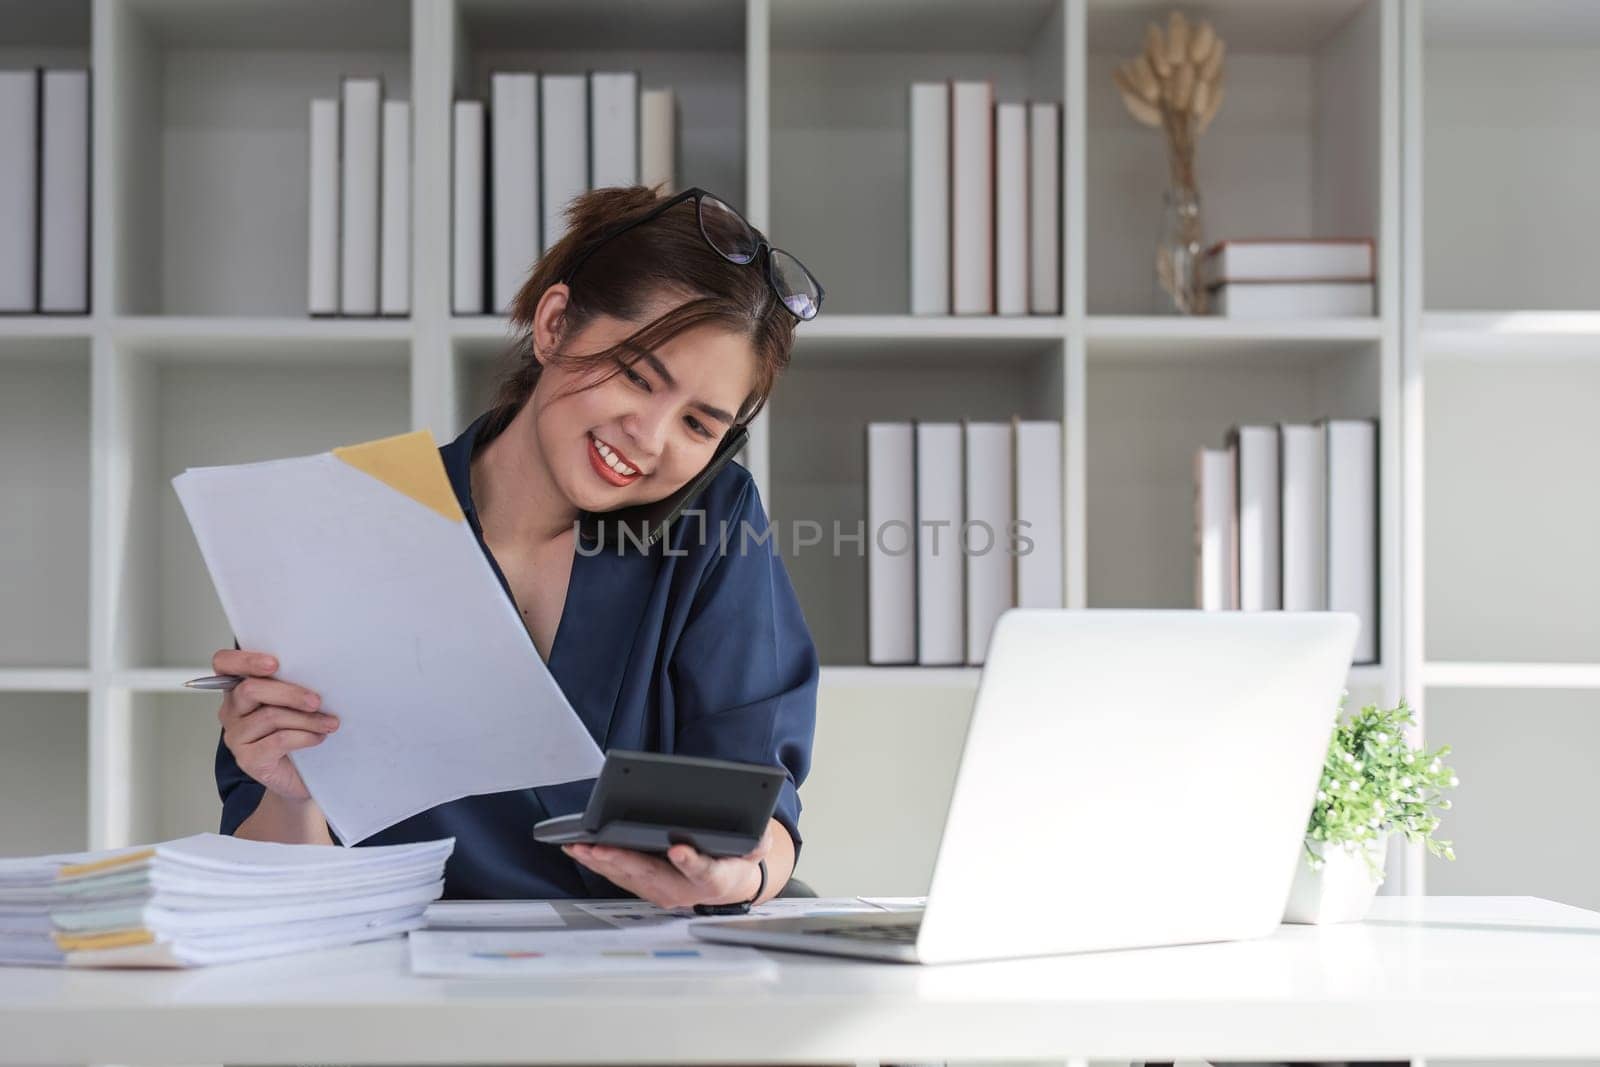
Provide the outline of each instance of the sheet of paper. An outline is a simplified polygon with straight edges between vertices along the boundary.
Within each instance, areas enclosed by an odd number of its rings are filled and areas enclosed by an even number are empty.
[[[552,904],[544,901],[506,900],[473,900],[469,901],[437,901],[427,908],[425,918],[429,929],[475,929],[564,928],[566,923]]]
[[[174,941],[161,940],[117,948],[66,952],[64,961],[68,967],[101,968],[191,967],[253,960],[342,946],[403,935],[418,928],[422,922],[421,916],[411,909],[331,922],[305,924],[296,928],[292,937],[281,935],[267,939],[219,938],[185,938]]]
[[[420,930],[409,935],[412,972],[417,975],[463,977],[697,977],[730,976],[775,978],[777,965],[754,949],[651,936],[648,930],[600,931],[454,931]]]
[[[256,929],[283,930],[313,921],[406,908],[419,911],[443,894],[444,882],[439,881],[377,893],[330,893],[317,900],[292,904],[261,905],[245,908],[172,909],[143,902],[108,908],[55,908],[49,913],[56,927],[63,932],[92,931],[118,928],[145,927],[162,936],[240,932]]]
[[[290,756],[341,841],[353,844],[412,815],[457,798],[597,777],[604,757],[538,654],[459,508],[430,435],[423,431],[330,453],[240,466],[190,469],[173,481],[240,647],[273,653],[280,661],[279,678],[316,690],[342,727],[319,745]]]
[[[575,905],[579,910],[603,921],[618,929],[672,926],[683,924],[695,917],[690,909],[666,910],[642,900],[626,899],[617,900],[580,901]]]
[[[924,909],[926,905],[926,896],[921,897],[863,897],[858,899],[864,903],[881,910],[890,911],[911,911]]]
[[[710,921],[705,917],[697,916],[691,909],[665,910],[641,900],[602,900],[577,902],[578,909],[620,930],[651,929],[662,935],[669,934],[687,936],[686,924],[697,921]],[[883,910],[857,898],[778,898],[753,907],[745,918],[799,917],[812,915],[872,912]]]
[[[152,844],[84,854],[83,862],[60,869],[63,884],[142,871],[185,873],[211,881],[227,878],[246,879],[256,884],[263,879],[301,880],[310,877],[342,877],[369,872],[385,872],[397,867],[436,866],[443,863],[453,851],[454,838],[394,845],[373,846],[360,850],[331,850],[322,847],[251,840],[230,835],[207,832]]]

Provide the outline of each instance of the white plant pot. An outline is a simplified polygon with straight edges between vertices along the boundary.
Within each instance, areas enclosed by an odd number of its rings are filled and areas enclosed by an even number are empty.
[[[1364,918],[1370,909],[1382,879],[1373,877],[1360,850],[1347,850],[1342,846],[1329,847],[1324,843],[1315,843],[1311,846],[1324,862],[1319,870],[1312,871],[1303,853],[1297,857],[1295,877],[1284,914],[1285,923],[1322,924],[1358,921]],[[1380,872],[1384,869],[1387,853],[1388,834],[1366,844]]]

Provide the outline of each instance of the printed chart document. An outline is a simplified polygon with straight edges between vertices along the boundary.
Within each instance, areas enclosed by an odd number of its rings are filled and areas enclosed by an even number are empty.
[[[429,905],[425,914],[426,926],[431,929],[476,929],[565,928],[566,923],[553,905],[549,901],[529,900],[441,900]]]
[[[634,899],[578,901],[577,909],[620,930],[657,928],[686,933],[688,923],[704,920],[690,909],[662,909],[646,901]],[[862,898],[777,898],[752,907],[748,914],[749,918],[794,918],[815,915],[843,914],[894,910]]]
[[[498,929],[443,928],[432,918],[458,906],[464,915],[492,915],[496,901],[441,902],[430,905],[428,928],[409,935],[411,968],[417,975],[467,977],[570,977],[731,976],[772,978],[776,973],[774,960],[754,948],[713,945],[692,937],[689,927],[705,920],[688,909],[667,910],[638,899],[576,901],[578,911],[607,923],[612,929],[519,929],[510,924]],[[898,911],[920,904],[924,898],[779,898],[751,908],[750,918],[767,918]],[[535,907],[539,901],[505,902],[518,912]]]
[[[542,660],[465,520],[429,432],[420,431],[311,456],[237,466],[190,469],[173,481],[239,646],[275,654],[280,678],[319,692],[324,707],[340,716],[341,727],[321,744],[290,755],[340,841],[348,846],[419,812],[458,798],[595,778],[604,758]]]
[[[777,964],[754,949],[697,942],[672,934],[650,936],[647,930],[603,931],[477,931],[415,930],[408,937],[412,973],[425,976],[480,977],[699,977],[728,976],[776,978]]]

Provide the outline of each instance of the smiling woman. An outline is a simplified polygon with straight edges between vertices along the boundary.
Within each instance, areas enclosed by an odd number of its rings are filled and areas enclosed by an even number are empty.
[[[748,856],[717,860],[679,844],[666,859],[616,849],[544,846],[530,837],[535,822],[583,809],[594,782],[467,797],[421,813],[361,843],[390,844],[454,836],[458,842],[446,872],[446,896],[533,898],[636,895],[666,906],[736,904],[777,895],[792,875],[800,845],[798,787],[809,769],[819,669],[816,651],[749,472],[733,462],[716,469],[721,443],[759,413],[788,362],[796,323],[817,313],[823,289],[795,257],[773,248],[730,207],[697,189],[668,199],[636,186],[593,191],[572,202],[567,235],[537,263],[511,309],[518,337],[497,401],[440,454],[482,550],[551,671],[601,748],[670,752],[773,765],[787,772],[773,820],[759,847]],[[213,658],[217,672],[254,675],[224,700],[217,768],[225,832],[269,841],[334,841],[286,753],[321,741],[337,724],[337,711],[275,672],[260,650],[227,650]],[[598,550],[591,520],[687,493],[697,521],[674,524],[664,540]]]

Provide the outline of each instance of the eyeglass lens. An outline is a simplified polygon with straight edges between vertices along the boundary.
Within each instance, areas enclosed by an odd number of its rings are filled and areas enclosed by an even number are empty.
[[[730,261],[742,264],[750,263],[758,252],[760,242],[758,236],[736,211],[714,196],[706,195],[701,198],[699,214],[702,231],[713,248]],[[801,319],[810,319],[817,313],[819,297],[815,283],[808,273],[794,257],[783,251],[774,249],[770,252],[772,282],[780,297],[791,312]]]
[[[750,227],[733,209],[715,197],[707,195],[700,199],[699,215],[701,227],[705,237],[715,250],[732,262],[746,264],[753,260],[758,249],[758,240]]]
[[[804,321],[817,315],[819,296],[813,279],[796,258],[786,252],[774,249],[769,254],[773,281],[781,297],[792,313]]]

